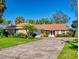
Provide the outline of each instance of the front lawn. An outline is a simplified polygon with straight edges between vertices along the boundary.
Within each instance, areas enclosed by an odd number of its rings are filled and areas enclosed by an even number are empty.
[[[78,59],[78,43],[75,41],[70,41],[66,43],[63,49],[58,57],[58,59]]]
[[[29,39],[19,38],[0,38],[0,48],[5,48],[17,45],[25,43],[31,42],[39,40],[40,39],[34,39],[36,38],[31,39],[33,38]]]

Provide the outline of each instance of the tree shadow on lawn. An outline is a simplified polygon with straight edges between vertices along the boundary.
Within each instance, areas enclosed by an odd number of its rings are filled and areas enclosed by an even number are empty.
[[[67,42],[69,45],[70,50],[71,49],[78,50],[78,45],[76,41],[70,41],[72,42],[68,41]]]

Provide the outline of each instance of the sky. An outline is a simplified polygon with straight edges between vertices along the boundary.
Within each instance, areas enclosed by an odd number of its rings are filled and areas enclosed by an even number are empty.
[[[70,4],[70,0],[7,0],[6,3],[7,8],[4,13],[3,17],[9,20],[16,20],[14,19],[18,16],[22,16],[26,19],[37,19],[44,18],[42,17],[48,18],[52,17],[53,13],[55,13],[57,11],[61,11],[68,15],[70,18],[69,22],[67,23],[70,24],[71,24],[74,19],[75,21],[75,13],[72,9]]]

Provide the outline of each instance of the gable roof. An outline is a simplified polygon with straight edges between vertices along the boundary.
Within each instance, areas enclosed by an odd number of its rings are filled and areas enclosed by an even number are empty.
[[[31,24],[34,26],[38,28],[38,29],[49,30],[67,30],[67,25],[65,24]],[[16,27],[23,27],[25,25],[23,24],[16,24]]]

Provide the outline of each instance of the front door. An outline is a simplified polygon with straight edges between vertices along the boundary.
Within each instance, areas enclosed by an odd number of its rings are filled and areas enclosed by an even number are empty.
[[[51,30],[49,34],[49,37],[54,37],[55,35],[55,31],[53,31]]]

